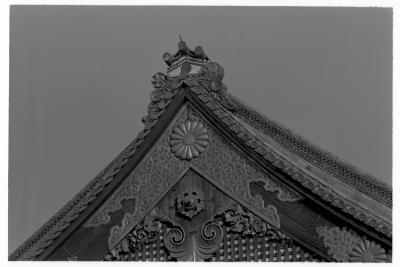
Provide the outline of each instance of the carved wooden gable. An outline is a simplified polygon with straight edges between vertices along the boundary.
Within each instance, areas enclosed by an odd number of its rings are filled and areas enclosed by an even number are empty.
[[[290,261],[321,260],[322,258],[296,242],[277,229],[281,228],[281,219],[276,206],[264,201],[260,195],[251,191],[252,187],[261,186],[263,191],[268,193],[279,202],[292,203],[303,199],[300,195],[282,185],[261,171],[248,157],[219,134],[191,105],[187,104],[181,110],[163,135],[135,169],[112,195],[91,217],[83,226],[90,229],[109,224],[112,214],[122,209],[124,201],[131,203],[131,212],[126,212],[122,220],[111,228],[107,239],[109,252],[103,259],[108,260],[253,260],[276,261]],[[86,246],[72,254],[82,260],[86,259]]]
[[[159,73],[152,77],[153,90],[147,114],[143,119],[144,129],[132,143],[125,149],[71,201],[10,256],[10,260],[52,260],[205,261],[294,261],[391,262],[391,191],[370,178],[326,155],[275,124],[260,117],[226,92],[227,88],[222,82],[223,70],[216,62],[210,62],[202,49],[188,50],[183,44],[176,56],[165,55],[169,76]],[[257,123],[245,116],[256,117]]]
[[[238,261],[328,261],[332,258],[347,261],[351,260],[351,252],[357,241],[350,247],[339,248],[329,243],[329,231],[340,231],[329,213],[315,208],[311,202],[295,189],[283,184],[276,173],[265,171],[245,153],[219,131],[192,104],[188,103],[182,107],[161,136],[136,167],[106,201],[90,216],[81,229],[64,242],[64,252],[54,253],[49,259],[57,259],[67,251],[70,257],[80,260],[144,260],[163,261],[174,260]],[[356,232],[344,230],[352,240],[371,242],[367,239],[362,239]],[[378,259],[387,260],[386,254],[380,246],[372,242],[380,252]],[[348,253],[338,257],[336,253]],[[89,239],[87,232],[92,234]]]
[[[119,260],[126,261],[132,260],[139,261],[172,261],[176,260],[185,261],[263,261],[319,261],[321,258],[300,247],[297,243],[229,197],[191,168],[184,176],[146,216],[143,220],[116,245],[111,250],[103,259],[107,261]]]

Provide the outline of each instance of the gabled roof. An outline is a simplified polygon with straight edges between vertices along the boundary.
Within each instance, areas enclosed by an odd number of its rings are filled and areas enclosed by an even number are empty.
[[[231,94],[231,98],[238,108],[234,114],[238,118],[242,120],[246,124],[256,132],[256,135],[263,139],[267,138],[271,139],[291,152],[324,171],[332,175],[336,178],[350,185],[356,189],[388,207],[392,208],[392,191],[390,187],[376,178],[368,174],[349,163],[328,152],[323,150],[309,141],[277,122],[263,115],[247,105]]]
[[[392,234],[391,214],[392,202],[392,190],[387,186],[373,177],[364,173],[353,166],[324,151],[278,123],[268,118],[249,107],[232,95],[227,93],[227,88],[222,82],[224,72],[221,66],[214,62],[205,62],[199,73],[184,71],[179,75],[172,77],[159,73],[155,74],[152,78],[152,83],[155,90],[151,95],[151,102],[148,107],[148,113],[142,120],[144,124],[144,128],[132,142],[80,192],[14,252],[10,255],[9,260],[31,260],[40,258],[43,251],[74,223],[78,226],[77,220],[84,221],[80,216],[85,212],[85,216],[89,216],[91,212],[86,212],[90,204],[94,202],[99,194],[107,196],[104,191],[111,191],[116,179],[123,179],[128,171],[127,165],[137,153],[143,153],[151,144],[146,141],[159,121],[168,110],[177,109],[184,98],[201,108],[211,117],[219,122],[224,131],[233,136],[240,146],[247,150],[260,164],[273,164],[277,169],[288,177],[287,183],[300,186],[311,195],[325,202],[356,220],[389,238]],[[95,206],[99,205],[100,201],[96,201]]]

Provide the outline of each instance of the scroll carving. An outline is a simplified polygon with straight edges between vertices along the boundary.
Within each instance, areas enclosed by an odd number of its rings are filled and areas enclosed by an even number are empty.
[[[179,238],[180,242],[177,242],[172,238],[169,237],[173,235],[166,234],[166,247],[168,251],[171,256],[179,261],[204,261],[210,258],[214,252],[218,249],[218,245],[219,245],[223,238],[223,231],[221,227],[217,224],[213,222],[209,221],[202,225],[200,233],[196,233],[182,239],[182,235],[180,233],[176,233],[176,236]]]
[[[203,102],[206,107],[218,117],[223,124],[227,127],[236,135],[246,143],[246,145],[272,164],[286,173],[292,178],[303,186],[334,206],[337,207],[355,218],[372,227],[376,230],[390,237],[392,236],[392,226],[389,222],[365,209],[346,199],[326,186],[322,184],[291,163],[257,139],[242,125],[230,114],[223,109],[206,91],[196,80],[186,79],[185,83],[189,85],[191,90],[199,100]],[[234,103],[240,107],[239,110],[241,113],[243,105],[236,99],[231,97]],[[391,200],[391,192],[386,192],[380,195],[385,198],[389,195]],[[257,117],[253,120],[244,120],[248,122],[252,122],[261,119]]]
[[[323,239],[323,243],[326,248],[328,252],[334,260],[341,262],[386,262],[389,258],[386,253],[384,249],[379,245],[372,241],[362,238],[357,235],[352,233],[345,229],[341,229],[338,227],[331,227],[325,226],[323,227],[321,226],[316,228],[318,235]]]
[[[126,213],[120,226],[114,226],[111,230],[109,241],[109,248],[114,247],[130,230],[134,228],[148,210],[165,194],[167,190],[180,179],[190,166],[199,171],[215,184],[254,212],[260,215],[262,219],[275,227],[280,228],[280,222],[277,210],[273,205],[265,205],[260,196],[252,197],[249,191],[248,182],[255,179],[268,179],[262,172],[249,162],[248,158],[229,143],[215,133],[213,129],[208,127],[209,140],[211,144],[201,157],[193,158],[190,162],[176,157],[170,150],[170,135],[174,127],[188,120],[199,121],[205,126],[205,123],[194,110],[191,106],[186,106],[171,124],[166,132],[146,156],[112,196],[88,221],[84,226],[93,227],[108,223],[111,213],[121,209],[121,202],[126,199],[135,199],[136,210],[132,213]]]
[[[141,250],[143,246],[155,241],[159,236],[163,236],[164,243],[163,247],[171,258],[181,261],[203,261],[209,259],[216,250],[223,237],[223,232],[221,226],[212,221],[208,221],[203,224],[199,233],[191,233],[187,235],[182,227],[173,223],[167,216],[160,215],[155,208],[151,213],[128,234],[122,241],[112,248],[108,254],[104,258],[105,261],[127,261],[132,260],[131,255],[137,250]],[[162,232],[163,225],[167,225],[167,229],[165,233]]]
[[[164,236],[166,248],[173,250],[173,248],[177,247],[185,240],[185,234],[183,229],[178,225],[173,224],[169,218],[158,213],[156,209],[153,209],[138,225],[115,246],[111,250],[104,258],[105,261],[119,261],[130,260],[129,253],[133,252],[137,249],[141,249],[144,245],[155,241],[158,236],[162,233],[163,224],[168,225],[169,229]]]
[[[192,159],[190,165],[226,191],[233,197],[236,197],[243,201],[247,206],[252,207],[253,211],[258,214],[262,214],[262,219],[266,221],[275,227],[280,228],[279,216],[275,207],[271,205],[266,205],[260,196],[252,197],[249,190],[249,182],[256,180],[268,181],[269,179],[265,174],[254,165],[250,163],[249,159],[246,155],[242,154],[234,147],[222,138],[211,129],[209,129],[210,143],[213,143],[206,152],[204,157]]]
[[[170,151],[168,134],[161,139],[144,158],[119,188],[103,206],[85,223],[85,227],[94,227],[108,223],[110,219],[110,213],[114,212],[121,209],[121,201],[135,198],[135,213],[125,215],[130,218],[135,225],[147,211],[151,204],[158,199],[163,192],[177,181],[182,174],[186,172],[189,166],[187,161],[178,160]],[[179,123],[185,120],[186,116],[186,109],[184,109],[178,121],[173,123]],[[128,227],[127,222],[123,222],[125,227]],[[171,134],[171,126],[167,132]]]
[[[216,216],[222,219],[223,224],[229,228],[229,232],[242,234],[240,235],[247,237],[264,236],[268,235],[272,239],[284,239],[287,237],[285,235],[261,219],[257,216],[247,211],[238,204],[237,203],[234,207],[228,208],[222,213]]]
[[[264,184],[264,189],[269,192],[277,192],[277,196],[278,200],[285,202],[294,202],[303,199],[301,196],[291,191],[282,185],[275,182],[266,176],[264,176],[268,179],[258,179],[250,180],[249,183],[263,182]]]

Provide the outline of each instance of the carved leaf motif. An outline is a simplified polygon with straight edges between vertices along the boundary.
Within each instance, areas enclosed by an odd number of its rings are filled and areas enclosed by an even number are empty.
[[[358,236],[338,227],[329,228],[326,226],[322,227],[317,227],[316,229],[319,236],[323,238],[324,246],[328,249],[328,253],[331,255],[334,260],[341,262],[384,262],[387,258],[385,251],[382,247],[373,242],[366,239],[362,239]]]
[[[165,224],[169,225],[171,227],[170,232],[166,234],[165,239],[166,246],[180,243],[176,240],[182,241],[184,237],[184,231],[177,226],[174,226],[170,221],[170,219],[164,216],[159,214],[156,209],[153,209],[142,221],[115,246],[111,249],[109,253],[103,259],[107,261],[122,260],[129,260],[128,254],[135,251],[137,249],[141,249],[145,245],[151,242],[154,242],[158,236],[162,231],[162,225]],[[180,239],[176,238],[180,236]],[[175,234],[179,233],[180,235]]]
[[[271,205],[265,205],[260,196],[251,197],[247,181],[264,177],[263,173],[249,162],[248,158],[228,142],[217,134],[212,128],[208,127],[209,142],[214,144],[204,151],[204,156],[195,158],[190,161],[180,160],[170,151],[169,136],[173,129],[188,120],[197,121],[205,126],[204,120],[190,107],[182,111],[171,125],[165,136],[155,146],[123,183],[110,199],[96,212],[92,218],[96,218],[100,216],[109,217],[109,213],[121,208],[121,200],[135,198],[137,202],[137,210],[131,214],[125,214],[121,226],[114,226],[111,230],[108,247],[113,248],[128,233],[132,230],[160,196],[177,181],[182,174],[191,166],[206,176],[216,185],[232,195],[234,199],[239,199],[254,211],[259,212],[261,218],[273,226],[279,228],[280,224],[279,217],[276,208]],[[104,220],[100,224],[108,221]]]
[[[349,261],[349,254],[359,240],[359,237],[353,235],[346,230],[342,230],[337,227],[329,228],[326,226],[322,227],[317,227],[317,232],[319,236],[323,238],[324,245],[328,248],[328,252],[334,260],[341,262],[345,262]]]
[[[235,204],[233,207],[229,207],[224,210],[220,211],[216,216],[216,220],[221,219],[224,225],[228,227],[228,232],[238,233],[242,235],[247,237],[262,236],[269,236],[270,239],[286,239],[287,237],[282,233],[255,215],[243,209],[239,204]]]
[[[140,217],[153,200],[157,198],[162,191],[177,180],[183,171],[188,168],[188,162],[177,159],[170,151],[168,140],[168,136],[165,136],[160,143],[155,145],[153,149],[149,153],[123,183],[123,184],[101,208],[91,217],[85,225],[87,227],[93,227],[105,224],[109,222],[110,218],[109,214],[117,210],[121,209],[121,201],[128,199],[135,199],[135,209],[134,216]],[[184,117],[187,110],[183,110]]]
[[[221,186],[233,195],[241,199],[256,210],[263,214],[263,219],[272,225],[279,228],[280,223],[276,208],[270,204],[265,207],[263,200],[259,196],[253,197],[250,195],[248,181],[264,177],[268,179],[261,171],[254,166],[249,164],[249,160],[246,156],[242,154],[218,135],[210,127],[209,131],[210,141],[213,145],[208,147],[204,157],[191,159],[191,165],[202,171],[202,173]]]

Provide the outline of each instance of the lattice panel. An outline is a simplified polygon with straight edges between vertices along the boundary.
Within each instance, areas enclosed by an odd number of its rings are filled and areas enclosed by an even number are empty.
[[[303,249],[295,245],[292,240],[287,239],[283,240],[274,240],[267,237],[243,237],[239,234],[228,233],[230,232],[229,227],[224,227],[224,240],[220,243],[219,248],[210,260],[211,261],[249,261],[272,262],[303,262],[307,261],[320,262],[321,260],[307,252]]]
[[[271,239],[268,237],[243,237],[239,234],[231,233],[229,227],[224,227],[224,237],[222,242],[220,243],[219,248],[208,261],[214,262],[219,261],[248,261],[271,262],[321,262],[320,258],[306,251],[298,246],[291,240],[287,239],[281,240]],[[104,260],[131,261],[177,261],[170,256],[164,246],[164,234],[168,231],[168,227],[164,225],[162,230],[158,234],[155,240],[149,243],[144,244],[132,251],[128,251],[125,253],[120,253],[119,258],[113,257],[109,255],[104,258]]]

